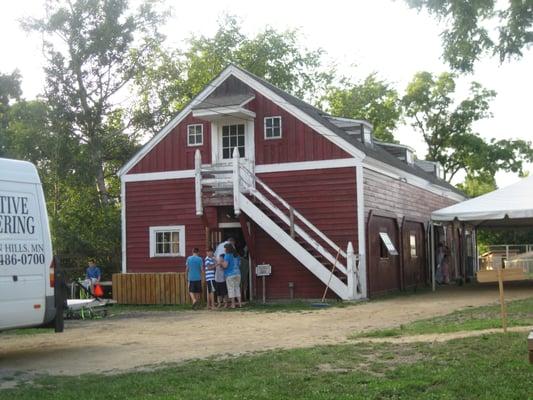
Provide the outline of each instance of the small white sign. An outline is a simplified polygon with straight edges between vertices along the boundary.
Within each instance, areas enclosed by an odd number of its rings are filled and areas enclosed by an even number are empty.
[[[256,266],[256,276],[270,276],[272,268],[270,264],[260,264]]]
[[[380,232],[379,234],[383,242],[387,248],[387,249],[391,255],[398,255],[398,253],[387,232]]]

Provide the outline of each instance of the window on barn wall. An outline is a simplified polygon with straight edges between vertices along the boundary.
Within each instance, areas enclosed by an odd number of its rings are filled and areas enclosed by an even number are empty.
[[[188,135],[188,146],[198,146],[203,145],[203,125],[201,124],[195,124],[193,125],[188,125],[187,129]]]
[[[390,237],[387,232],[383,231],[379,233],[380,239],[380,257],[383,258],[389,258],[389,254],[394,256],[398,255],[398,252],[395,247]]]
[[[185,256],[185,227],[182,225],[178,226],[158,226],[149,228],[150,242],[150,257],[178,257]]]
[[[414,233],[410,233],[410,237],[409,241],[410,245],[410,252],[411,258],[416,258],[417,256],[416,236]]]
[[[275,117],[265,117],[264,121],[264,125],[265,139],[276,139],[282,137],[282,130],[281,119],[280,115]]]
[[[233,150],[236,146],[239,150],[240,158],[245,157],[245,128],[244,124],[238,124],[234,125],[224,125],[222,128],[222,155],[223,159],[231,159],[233,154]]]

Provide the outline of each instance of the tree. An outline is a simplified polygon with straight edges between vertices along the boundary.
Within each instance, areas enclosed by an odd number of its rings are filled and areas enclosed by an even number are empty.
[[[487,173],[483,173],[479,175],[467,175],[463,183],[458,184],[457,187],[463,191],[467,195],[471,198],[476,197],[488,193],[497,189],[496,183],[494,175]]]
[[[335,116],[366,120],[372,124],[374,128],[373,133],[377,139],[388,142],[394,142],[393,132],[400,120],[402,112],[399,97],[397,91],[388,83],[377,78],[376,74],[370,74],[364,81],[353,83],[347,80],[344,80],[341,87],[330,87],[324,99],[329,105],[329,112]]]
[[[44,19],[30,19],[23,25],[29,30],[41,32],[44,38],[45,53],[47,57],[46,76],[46,99],[62,128],[68,123],[71,136],[79,142],[84,158],[82,168],[86,169],[98,190],[101,203],[110,205],[116,195],[109,192],[107,183],[116,172],[117,156],[123,161],[129,157],[134,146],[134,138],[128,134],[129,123],[120,117],[124,114],[117,104],[125,89],[143,67],[141,62],[145,54],[151,51],[161,38],[157,28],[164,18],[152,8],[151,3],[142,3],[137,11],[129,12],[127,0],[78,0],[74,2],[67,0],[61,2],[47,1],[48,18]],[[136,62],[132,62],[132,52],[136,55]],[[117,145],[123,146],[117,153]]]
[[[453,99],[455,92],[455,78],[453,74],[444,73],[436,77],[427,72],[421,72],[416,74],[408,86],[402,101],[406,116],[411,119],[413,127],[421,133],[428,149],[427,159],[439,162],[444,168],[446,180],[451,181],[456,174],[462,170],[473,176],[483,173],[494,175],[498,170],[512,171],[522,173],[523,162],[533,160],[532,143],[521,140],[495,140],[485,141],[471,128],[474,122],[490,116],[490,100],[495,96],[495,92],[484,88],[474,81],[470,87],[470,96],[456,104]]]
[[[6,129],[9,119],[9,111],[13,104],[13,101],[19,101],[22,94],[21,85],[21,75],[17,70],[10,74],[4,74],[0,73],[0,156],[6,156],[8,146],[6,133]]]
[[[135,109],[136,122],[140,127],[157,132],[176,111],[180,109],[199,92],[230,63],[234,63],[251,72],[267,80],[278,87],[306,100],[317,101],[333,78],[332,70],[322,67],[323,50],[319,49],[311,50],[300,47],[298,31],[292,30],[279,32],[271,28],[266,28],[254,37],[247,37],[242,33],[238,19],[233,16],[227,16],[219,21],[218,31],[211,37],[193,35],[186,42],[185,50],[160,48],[145,63],[149,65],[136,76],[139,96]]]
[[[484,55],[498,56],[501,62],[513,58],[520,58],[523,54],[524,49],[529,48],[533,42],[533,0],[508,0],[506,8],[499,8],[504,3],[491,0],[478,0],[474,1],[454,0],[406,0],[410,7],[420,10],[424,9],[445,23],[446,27],[441,34],[444,50],[444,58],[453,69],[465,72],[471,72],[476,61]],[[497,26],[492,32],[488,27]]]

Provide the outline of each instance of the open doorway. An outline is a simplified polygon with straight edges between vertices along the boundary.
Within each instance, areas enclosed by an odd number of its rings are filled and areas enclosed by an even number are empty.
[[[236,250],[241,259],[240,265],[241,279],[241,292],[243,301],[250,301],[252,292],[251,283],[251,261],[248,249],[244,235],[239,223],[220,223],[218,231],[213,229],[211,239],[213,249],[220,243],[225,241],[230,238],[235,238]]]

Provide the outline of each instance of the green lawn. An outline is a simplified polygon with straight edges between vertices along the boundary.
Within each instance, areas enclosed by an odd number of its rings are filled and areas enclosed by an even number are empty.
[[[527,363],[526,334],[494,334],[436,344],[419,343],[406,345],[362,343],[268,352],[234,358],[193,361],[175,366],[169,366],[155,370],[117,375],[85,375],[78,377],[39,377],[14,389],[0,390],[0,400],[37,399],[44,400],[91,399],[311,399],[526,399],[533,394],[533,367]]]
[[[460,331],[479,330],[501,327],[500,308],[499,304],[491,306],[487,306],[463,309],[446,315],[417,321],[394,328],[381,330],[377,330],[354,335],[352,338],[368,337],[390,337],[423,334],[456,332]],[[512,301],[507,303],[508,322],[508,326],[533,326],[533,298]]]

